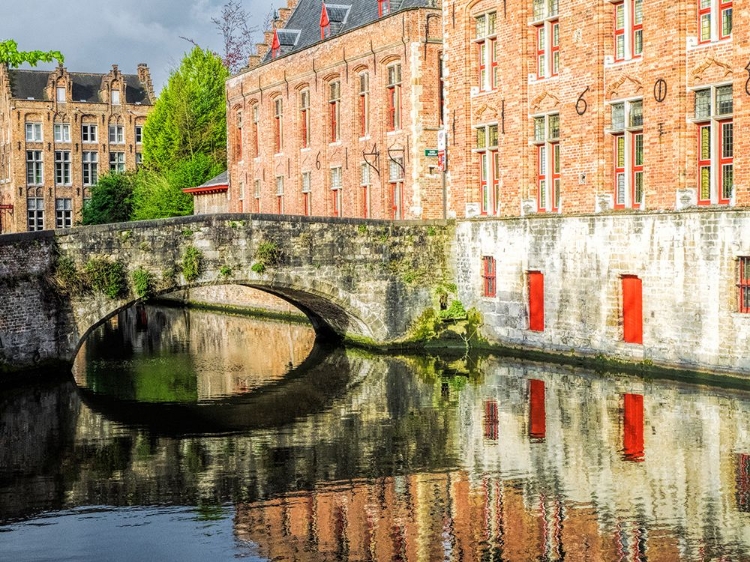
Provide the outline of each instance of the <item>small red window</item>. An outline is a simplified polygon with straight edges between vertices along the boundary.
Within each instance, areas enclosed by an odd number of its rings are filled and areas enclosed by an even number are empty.
[[[499,420],[498,413],[498,405],[495,399],[485,400],[484,409],[484,418],[483,422],[484,427],[483,434],[485,439],[496,440],[498,439]]]
[[[482,275],[483,281],[483,296],[488,297],[496,297],[496,262],[493,256],[483,256],[483,271]]]
[[[738,297],[739,303],[738,310],[742,313],[750,313],[750,257],[740,257],[738,267],[738,281],[737,285],[738,289]]]

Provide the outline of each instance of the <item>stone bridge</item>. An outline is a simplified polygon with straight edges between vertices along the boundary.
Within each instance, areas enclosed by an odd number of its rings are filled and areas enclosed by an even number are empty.
[[[447,221],[401,222],[290,216],[225,214],[205,215],[0,236],[0,373],[72,361],[82,341],[98,324],[145,296],[211,284],[239,284],[273,293],[303,310],[319,334],[379,345],[399,344],[407,340],[414,320],[430,307],[436,306],[434,286],[451,278],[449,258],[454,226]]]

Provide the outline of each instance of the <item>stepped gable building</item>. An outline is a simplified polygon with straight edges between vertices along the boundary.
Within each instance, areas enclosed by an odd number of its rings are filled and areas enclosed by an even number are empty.
[[[100,174],[134,169],[140,162],[143,125],[156,99],[148,68],[145,64],[140,64],[136,74],[123,74],[115,64],[109,73],[99,74],[70,72],[61,65],[53,71],[10,69],[5,65],[0,65],[0,233],[61,228],[70,228],[80,217],[80,212]]]
[[[441,218],[451,204],[444,188],[436,157],[425,152],[436,147],[438,130],[441,125],[440,61],[442,34],[440,10],[429,0],[333,0],[331,4],[315,0],[289,0],[249,63],[249,67],[227,81],[230,188],[228,206],[230,211],[398,219]]]
[[[748,28],[750,12],[734,9],[732,0],[626,1],[532,0],[507,5],[488,0],[472,1],[444,0],[446,128],[455,135],[449,140],[449,177],[453,192],[466,188],[466,208],[458,211],[468,216],[516,215],[542,212],[572,214],[619,210],[675,210],[696,206],[719,208],[750,205],[750,152],[742,135],[733,135],[750,121],[746,67],[750,52],[747,33],[734,33]]]

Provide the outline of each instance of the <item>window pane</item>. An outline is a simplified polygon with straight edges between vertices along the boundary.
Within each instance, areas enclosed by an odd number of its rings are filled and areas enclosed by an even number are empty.
[[[534,141],[545,141],[545,117],[534,117]]]
[[[633,101],[630,105],[630,127],[639,127],[643,125],[642,101]]]
[[[722,158],[733,158],[733,123],[722,123]]]
[[[477,134],[476,145],[477,148],[486,148],[486,131],[485,127],[480,127],[476,129]]]
[[[695,92],[695,118],[706,118],[711,116],[711,93],[709,89],[699,90]]]
[[[548,16],[554,16],[558,14],[558,0],[548,0]]]
[[[621,205],[625,203],[625,175],[622,173],[618,173],[616,179],[616,200],[617,204]]]
[[[643,134],[638,134],[634,136],[634,161],[636,166],[642,166],[644,161],[643,152]]]
[[[476,28],[475,26],[476,33],[475,37],[480,38],[485,36],[486,21],[486,17],[484,14],[476,17]]]
[[[729,9],[722,10],[722,37],[726,37],[732,34],[732,8],[727,8]]]
[[[634,196],[634,203],[638,204],[642,204],[643,190],[643,172],[636,172],[634,176],[635,183]]]
[[[637,25],[642,24],[643,20],[642,13],[642,0],[635,0],[633,5],[634,13],[634,24]]]
[[[534,20],[539,20],[544,18],[544,11],[545,5],[544,0],[534,0],[533,7],[533,12],[534,12],[533,16]]]
[[[496,12],[492,12],[487,15],[487,35],[494,35],[496,31]]]
[[[705,166],[700,168],[700,198],[703,200],[710,200],[710,167]]]
[[[560,174],[560,147],[559,143],[553,144],[553,174]]]
[[[620,130],[624,129],[624,103],[611,104],[611,126],[613,130]]]
[[[642,54],[643,49],[642,34],[642,30],[636,30],[634,34],[634,40],[633,51],[634,55],[638,55]]]
[[[616,38],[616,59],[623,59],[625,55],[625,40],[624,35],[618,35]]]
[[[625,137],[621,135],[616,138],[616,167],[622,169],[625,165]]]
[[[709,41],[711,38],[711,17],[710,13],[707,13],[700,16],[700,42]]]
[[[548,139],[558,139],[560,131],[559,122],[559,114],[553,114],[548,116],[548,125],[549,129],[548,134],[549,132]]]
[[[489,128],[489,146],[494,147],[498,145],[498,125],[490,125]]]
[[[616,5],[616,29],[619,30],[624,29],[625,14],[624,5],[623,3]]]
[[[730,199],[732,195],[733,187],[733,164],[726,164],[722,166],[722,199]]]
[[[701,127],[700,132],[701,137],[700,140],[700,160],[709,160],[711,156],[710,126],[704,126],[706,127]]]
[[[716,88],[716,111],[717,115],[724,115],[731,114],[733,110],[732,86],[729,85]]]

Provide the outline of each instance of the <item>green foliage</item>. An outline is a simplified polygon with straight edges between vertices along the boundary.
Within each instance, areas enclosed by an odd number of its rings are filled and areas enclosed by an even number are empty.
[[[260,274],[264,273],[266,266],[261,262],[256,262],[252,264],[251,269],[254,272]]]
[[[153,279],[151,274],[146,270],[142,268],[135,269],[131,275],[133,284],[133,288],[136,294],[140,298],[149,298],[153,293]]]
[[[462,319],[466,318],[467,313],[462,303],[458,300],[453,300],[448,308],[444,310],[441,310],[439,314],[441,319],[446,320],[453,320]]]
[[[412,339],[419,341],[428,341],[436,338],[441,328],[442,320],[433,308],[428,308],[417,318],[412,327],[411,334]]]
[[[71,292],[81,288],[80,278],[74,262],[69,256],[60,256],[56,263],[54,277],[59,287],[66,291]]]
[[[87,225],[129,221],[133,207],[133,173],[116,173],[104,175],[99,177],[97,185],[93,186],[91,190],[91,198],[83,208],[82,213],[82,224]]]
[[[259,243],[255,253],[255,258],[257,263],[261,263],[265,267],[277,265],[279,263],[281,256],[281,251],[275,242],[269,241],[263,241]]]
[[[125,294],[127,288],[125,271],[125,267],[123,263],[119,261],[112,261],[106,258],[91,258],[87,263],[85,267],[85,273],[90,287],[95,291],[106,295],[113,300]]]
[[[184,228],[182,231],[182,236],[187,238],[191,237],[194,233],[194,231],[192,229],[188,228]]]
[[[182,272],[188,282],[192,282],[197,279],[201,271],[202,259],[202,252],[193,246],[189,246],[183,255],[182,262]]]
[[[367,225],[363,224],[359,224],[361,225],[358,225],[358,232],[361,234],[365,234],[367,231]]]
[[[164,172],[174,169],[176,163],[191,158],[197,154],[208,155],[213,162],[222,163],[226,161],[226,122],[225,79],[229,76],[219,57],[210,51],[195,47],[191,52],[185,55],[178,69],[173,71],[152,112],[147,119],[144,130],[144,162],[154,169]]]
[[[219,273],[220,277],[225,278],[229,278],[232,274],[232,269],[229,265],[224,265],[220,267]]]
[[[32,67],[37,65],[38,62],[51,62],[55,60],[60,64],[64,64],[64,56],[58,51],[42,51],[38,50],[28,51],[18,51],[18,46],[16,41],[12,40],[4,40],[0,42],[0,63],[6,63],[10,68],[15,68],[24,63],[28,63]]]
[[[147,169],[142,169],[133,177],[133,207],[131,220],[145,220],[189,215],[193,213],[193,197],[189,194],[184,193],[180,187],[173,184],[163,175]]]

